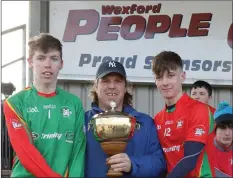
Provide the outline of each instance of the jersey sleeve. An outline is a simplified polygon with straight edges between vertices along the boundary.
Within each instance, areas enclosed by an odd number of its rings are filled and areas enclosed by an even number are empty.
[[[70,163],[68,169],[68,177],[84,177],[85,156],[86,146],[86,138],[84,120],[84,112],[83,107],[81,101],[79,101],[79,102],[76,107],[77,107],[76,112],[76,126],[75,139],[72,153]]]
[[[33,144],[32,138],[26,122],[22,119],[22,112],[20,112],[20,106],[16,107],[16,105],[8,100],[7,99],[4,103],[4,111],[6,122],[8,133],[10,140],[12,146],[20,162],[28,172],[29,172],[36,177],[61,177],[61,176],[52,170],[46,162],[44,158],[36,148]]]
[[[210,129],[211,119],[212,119],[207,105],[206,106],[201,104],[202,105],[197,105],[193,107],[191,111],[190,116],[188,119],[188,124],[186,128],[187,132],[185,141],[193,141],[200,142],[204,144],[206,144]]]

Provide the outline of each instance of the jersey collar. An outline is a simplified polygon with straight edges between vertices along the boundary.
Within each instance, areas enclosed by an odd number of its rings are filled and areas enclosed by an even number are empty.
[[[165,103],[165,111],[171,113],[175,111],[177,107],[182,106],[184,106],[189,99],[189,96],[185,93],[183,93],[183,94],[175,104],[170,107],[171,106],[167,106]]]
[[[38,92],[33,84],[33,82],[30,86],[30,88],[34,91],[40,96],[48,98],[51,97],[56,96],[58,93],[58,88],[56,88],[55,92],[54,92],[47,94],[39,92]]]

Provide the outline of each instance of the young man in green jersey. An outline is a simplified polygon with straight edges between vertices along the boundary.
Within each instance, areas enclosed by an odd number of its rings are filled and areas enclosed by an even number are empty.
[[[33,72],[33,84],[29,87],[7,99],[4,104],[4,110],[9,137],[14,150],[16,154],[12,170],[12,177],[83,177],[84,173],[84,161],[86,140],[84,130],[84,112],[80,98],[57,87],[57,78],[59,71],[63,68],[62,49],[62,45],[59,40],[48,34],[43,33],[30,39],[28,44],[29,48],[29,54],[28,63]]]

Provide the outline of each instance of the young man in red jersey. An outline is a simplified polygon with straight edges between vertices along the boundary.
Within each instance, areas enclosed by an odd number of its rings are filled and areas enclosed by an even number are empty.
[[[232,172],[233,158],[232,146],[233,144],[232,138],[233,126],[233,108],[226,102],[221,102],[218,107],[214,115],[214,118],[216,125],[215,131],[211,138],[208,139],[207,147],[206,148],[210,161],[213,163],[216,177],[224,177],[229,178],[233,176]]]
[[[154,74],[156,86],[164,98],[166,104],[163,110],[162,110],[153,118],[158,131],[158,136],[166,158],[168,170],[167,178],[182,177],[213,177],[213,169],[208,160],[208,157],[204,149],[209,133],[213,130],[214,124],[212,119],[212,115],[207,105],[193,99],[186,94],[182,92],[182,84],[186,77],[186,75],[182,68],[183,68],[182,60],[180,56],[174,52],[168,51],[164,51],[157,55],[152,62],[152,70]]]

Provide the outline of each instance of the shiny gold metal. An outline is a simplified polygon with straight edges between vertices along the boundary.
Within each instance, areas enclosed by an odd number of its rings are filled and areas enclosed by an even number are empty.
[[[103,113],[102,113],[93,117],[93,119],[95,119],[96,134],[102,138],[100,139],[109,140],[116,139],[127,140],[130,134],[131,128],[131,118],[128,116],[123,114],[123,113],[115,111],[111,111]]]
[[[95,136],[96,136],[97,141],[99,141],[103,150],[109,157],[116,154],[124,152],[127,144],[127,142],[133,134],[134,130],[135,130],[136,122],[135,118],[123,112],[115,111],[116,104],[113,100],[110,104],[110,105],[112,109],[102,113],[94,115],[89,124],[89,127],[91,127]],[[107,173],[106,173],[108,177],[114,177],[123,176],[122,172],[116,172],[112,169],[110,168]]]

